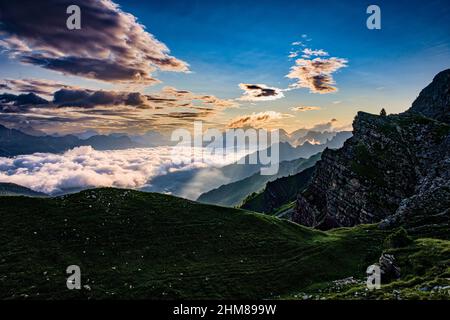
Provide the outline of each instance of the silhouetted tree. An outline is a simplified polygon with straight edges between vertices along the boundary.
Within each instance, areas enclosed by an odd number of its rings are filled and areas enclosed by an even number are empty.
[[[380,116],[386,116],[387,115],[385,110],[383,107],[380,112]]]

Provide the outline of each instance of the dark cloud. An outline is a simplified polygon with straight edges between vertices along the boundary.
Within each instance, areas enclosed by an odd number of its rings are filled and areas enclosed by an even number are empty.
[[[211,111],[202,111],[200,112],[171,112],[167,114],[157,114],[158,116],[163,117],[167,117],[177,119],[189,120],[190,119],[196,119],[200,118],[205,117],[211,114]]]
[[[12,94],[5,93],[0,95],[0,111],[5,113],[14,112],[26,112],[30,108],[49,104],[50,103],[46,100],[33,93],[16,95]]]
[[[60,107],[78,107],[91,108],[97,106],[116,106],[120,105],[135,106],[146,106],[147,100],[145,96],[137,92],[128,93],[128,92],[103,91],[81,90],[74,90],[62,89],[54,92],[53,103]]]
[[[283,90],[278,88],[270,87],[266,85],[262,84],[248,84],[242,83],[238,85],[244,91],[244,95],[238,100],[247,101],[263,101],[274,100],[279,99],[284,97]]]
[[[74,107],[87,109],[91,109],[97,107],[121,107],[119,106],[158,109],[165,108],[186,108],[198,110],[213,110],[218,111],[226,108],[235,107],[239,104],[231,100],[226,100],[220,99],[212,95],[199,95],[186,90],[181,90],[171,87],[164,87],[161,91],[151,94],[143,94],[139,92],[96,90],[85,89],[67,85],[42,79],[31,79],[11,80],[7,79],[3,81],[14,91],[24,91],[29,88],[31,93],[18,95],[7,93],[1,95],[0,105],[6,105],[37,105],[46,104],[48,108],[55,108]],[[44,93],[48,96],[52,96],[52,101],[48,101],[35,94],[35,92],[40,92]],[[51,93],[49,90],[53,88],[61,88]]]
[[[189,71],[186,63],[170,55],[169,49],[152,35],[146,31],[133,15],[123,12],[116,4],[109,0],[96,1],[90,0],[55,0],[39,1],[31,0],[11,1],[0,0],[1,19],[0,30],[0,44],[11,56],[23,62],[73,75],[113,82],[120,82],[138,84],[152,84],[159,81],[150,75],[157,70],[183,72]],[[81,30],[69,30],[66,26],[66,8],[70,5],[78,5],[81,9]]]
[[[70,88],[74,89],[75,87],[71,86],[58,82],[49,80],[37,79],[4,79],[4,84],[0,84],[0,88],[2,88],[2,85],[6,87],[4,88],[11,91],[20,92],[32,93],[49,96],[53,94],[57,90],[63,88],[70,89]]]
[[[59,116],[49,116],[43,117],[39,115],[30,115],[14,114],[0,113],[0,122],[8,126],[10,123],[14,124],[21,123],[34,124],[32,125],[38,127],[42,125],[47,125],[50,123],[58,123],[67,125],[71,123],[76,124],[80,122],[86,122],[97,119],[94,117],[87,116],[76,118],[67,117]]]
[[[51,102],[33,93],[16,95],[8,93],[0,95],[0,115],[3,122],[11,126],[16,121],[30,121],[36,129],[46,131],[58,129],[67,132],[78,132],[81,128],[114,131],[121,130],[139,132],[147,130],[148,126],[156,123],[163,128],[171,128],[178,127],[184,122],[189,122],[195,119],[207,120],[225,108],[234,107],[238,104],[231,100],[223,100],[211,95],[199,95],[186,90],[181,90],[171,87],[165,87],[161,91],[150,94],[144,94],[137,92],[94,90],[68,87],[54,91]],[[32,86],[37,91],[46,80],[27,81],[22,80],[14,80],[15,88]],[[53,83],[47,87],[57,87],[61,84]],[[78,122],[79,128],[75,127]]]
[[[245,85],[245,88],[248,90],[255,90],[259,92],[256,95],[256,97],[263,97],[272,96],[276,95],[276,90],[271,88],[265,88],[258,85]]]

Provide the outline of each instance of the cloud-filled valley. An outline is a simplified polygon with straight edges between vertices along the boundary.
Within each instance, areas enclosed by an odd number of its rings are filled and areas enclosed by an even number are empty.
[[[97,186],[128,188],[139,188],[150,185],[152,178],[172,172],[207,167],[220,167],[230,163],[246,154],[244,150],[224,157],[222,153],[211,154],[200,148],[195,149],[179,147],[168,147],[140,148],[120,150],[102,151],[95,150],[89,146],[82,146],[67,151],[62,154],[38,153],[27,155],[22,155],[11,158],[0,157],[0,181],[13,183],[27,187],[34,190],[49,193],[59,193],[65,190],[74,190]],[[198,157],[203,152],[203,161]]]

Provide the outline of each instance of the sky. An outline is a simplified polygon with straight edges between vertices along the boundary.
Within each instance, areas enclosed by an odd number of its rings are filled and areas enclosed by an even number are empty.
[[[220,129],[239,126],[282,128],[288,131],[328,124],[330,130],[348,129],[357,111],[377,113],[384,107],[388,113],[398,113],[407,109],[418,94],[439,71],[450,68],[450,5],[449,1],[379,1],[371,3],[365,1],[199,1],[88,1],[48,0],[39,2],[28,0],[17,2],[0,0],[0,89],[15,96],[0,95],[0,123],[12,127],[31,126],[40,131],[66,133],[92,129],[102,132],[144,132],[150,130],[168,131],[181,127],[189,128],[194,120],[203,120],[206,125]],[[81,7],[81,30],[67,30],[65,8],[73,3]],[[366,26],[367,6],[377,4],[381,10],[381,30],[369,30]],[[42,100],[32,96],[18,97],[29,92],[37,94]]]

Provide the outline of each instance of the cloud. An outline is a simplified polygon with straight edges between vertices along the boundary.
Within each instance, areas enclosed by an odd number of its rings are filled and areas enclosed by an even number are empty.
[[[342,68],[347,66],[347,60],[339,58],[333,57],[328,59],[320,58],[316,58],[311,60],[305,59],[297,59],[294,66],[290,68],[290,72],[287,76],[288,78],[297,80],[297,82],[291,85],[290,88],[309,88],[310,92],[324,94],[337,91],[337,87],[333,86],[335,82],[332,76],[333,73]]]
[[[28,112],[28,109],[33,107],[46,106],[49,102],[46,100],[33,93],[16,95],[12,94],[5,93],[0,95],[0,112],[10,113],[13,112]]]
[[[34,190],[49,193],[54,193],[69,189],[85,188],[98,186],[128,188],[140,188],[151,184],[151,180],[155,177],[179,170],[188,170],[207,167],[219,167],[231,163],[236,157],[225,157],[219,153],[204,152],[201,148],[192,149],[191,147],[162,147],[104,151],[98,151],[88,146],[74,148],[62,154],[39,153],[17,156],[13,158],[0,158],[0,181],[14,183],[25,186]],[[198,155],[203,151],[203,162]]]
[[[239,84],[240,88],[244,91],[244,95],[237,100],[243,101],[264,101],[280,99],[284,97],[284,92],[301,88],[309,88],[310,92],[324,94],[337,91],[332,74],[342,68],[347,66],[348,60],[334,57],[328,58],[322,58],[330,55],[324,49],[318,49],[304,48],[301,52],[303,53],[302,58],[295,60],[295,65],[290,68],[290,72],[285,76],[291,79],[296,79],[295,83],[291,84],[288,88],[284,89],[269,87],[263,84],[247,84],[243,83]],[[292,49],[287,56],[291,59],[298,57],[300,51]],[[291,43],[293,45],[306,47],[301,41]],[[301,38],[307,38],[307,34],[303,34]],[[308,41],[311,39],[305,39]]]
[[[150,85],[160,81],[151,76],[156,70],[182,72],[189,72],[189,67],[187,63],[170,55],[168,47],[163,43],[159,41],[140,24],[134,16],[121,10],[118,5],[109,0],[92,1],[88,0],[51,0],[45,1],[23,0],[19,2],[4,1],[0,2],[1,21],[0,28],[0,45],[8,52],[10,56],[22,62],[73,75],[116,83],[128,83]],[[74,3],[81,7],[81,30],[69,30],[66,26],[66,8]],[[44,20],[39,12],[45,14]]]
[[[327,56],[330,54],[322,49],[316,50],[308,48],[306,48],[301,51],[303,53],[302,57],[308,59],[314,56],[318,57],[321,56]],[[290,58],[294,58],[298,56],[299,55],[299,51],[291,51],[288,57]],[[300,43],[297,45],[301,45],[304,46],[301,42],[297,42]]]
[[[207,121],[217,114],[228,108],[235,108],[240,105],[234,100],[221,99],[212,95],[197,94],[186,90],[180,90],[173,87],[165,87],[160,91],[149,94],[144,94],[137,92],[98,90],[93,90],[81,88],[74,88],[68,86],[54,92],[49,101],[33,93],[16,95],[8,93],[0,94],[0,122],[7,126],[15,126],[16,121],[30,125],[39,130],[47,132],[55,132],[55,130],[62,130],[66,133],[75,132],[85,129],[96,129],[107,132],[121,130],[139,132],[147,131],[149,126],[159,126],[166,130],[170,130],[194,119]],[[15,86],[31,86],[30,81],[14,81]],[[39,85],[46,80],[35,80],[31,84],[42,89]],[[56,83],[51,83],[48,88],[58,87]]]
[[[307,58],[309,58],[313,56],[327,56],[329,55],[328,52],[325,51],[321,49],[317,50],[315,50],[308,48],[306,48],[302,51],[303,53],[302,57]]]
[[[252,114],[240,116],[233,119],[228,125],[229,128],[237,128],[250,127],[259,128],[270,125],[274,121],[292,117],[292,115],[279,113],[274,111],[265,111],[267,112],[252,113]]]
[[[336,127],[338,120],[333,118],[330,121],[322,123],[315,124],[313,127],[309,128],[310,131],[317,131],[322,132],[327,131],[331,132],[332,131],[340,131],[338,127]]]
[[[183,102],[191,104],[195,103],[197,101],[206,106],[217,109],[235,108],[239,106],[239,104],[232,100],[222,99],[216,97],[212,95],[201,95],[185,90],[180,90],[169,86],[165,86],[158,95],[161,97],[172,99],[175,101]]]
[[[211,110],[204,110],[206,111],[196,112],[171,112],[167,114],[160,114],[157,116],[167,117],[177,119],[189,120],[193,120],[206,117],[214,112]]]
[[[59,89],[65,88],[66,89],[75,89],[76,87],[64,84],[56,81],[40,79],[35,79],[32,78],[28,79],[6,79],[2,81],[5,83],[0,84],[0,88],[2,88],[2,85],[8,90],[18,92],[22,92],[38,94],[49,96],[53,95],[53,92]]]
[[[44,99],[33,93],[16,95],[12,94],[5,93],[0,95],[0,103],[8,104],[11,103],[18,106],[27,105],[32,104],[30,105],[48,104],[48,101]]]
[[[147,106],[147,98],[139,92],[127,92],[105,91],[97,91],[82,89],[75,90],[65,89],[60,89],[54,93],[53,103],[59,107],[68,107],[73,106],[85,108],[91,108],[97,106],[117,106],[121,105],[130,106]]]
[[[110,91],[102,90],[76,89],[61,89],[53,93],[53,104],[59,107],[71,107],[75,106],[85,108],[91,108],[97,106],[130,106],[159,109],[164,108],[175,108],[184,107],[197,110],[210,109],[218,110],[237,107],[237,103],[231,100],[220,99],[212,95],[199,95],[186,90],[179,90],[173,87],[164,87],[161,91],[148,95],[137,92]]]
[[[318,110],[321,110],[321,107],[315,106],[296,106],[298,107],[293,107],[292,106],[291,111],[302,112]]]
[[[278,88],[270,87],[266,85],[262,84],[246,84],[242,83],[238,85],[244,92],[243,96],[238,99],[244,101],[254,101],[252,102],[261,101],[267,101],[279,99],[284,97],[283,90]]]
[[[291,51],[288,56],[288,58],[294,58],[298,56],[299,52],[297,51]]]

